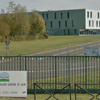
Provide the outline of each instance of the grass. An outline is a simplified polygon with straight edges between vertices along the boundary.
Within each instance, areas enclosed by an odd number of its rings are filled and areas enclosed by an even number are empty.
[[[34,100],[34,94],[28,94],[26,98],[10,98],[6,97],[0,98],[0,100]],[[77,100],[89,100],[93,97],[91,95],[87,94],[77,94]],[[68,94],[56,94],[55,96],[60,100],[70,100],[70,95]],[[44,100],[50,96],[47,94],[36,94],[36,100]],[[73,100],[75,100],[75,95],[76,94],[72,93],[71,98]],[[57,100],[52,97],[48,100],[55,100]],[[96,94],[92,94],[95,96],[96,96]],[[98,99],[94,99],[92,100],[96,100]],[[97,97],[100,98],[100,96]]]
[[[70,46],[72,46],[78,44],[86,43],[95,41],[99,40],[98,41],[100,40],[100,36],[59,36],[61,37],[57,36],[49,36],[49,37],[48,39],[40,40],[25,41],[13,42],[12,40],[9,46],[10,50],[9,48],[9,55],[21,55],[19,54],[24,55],[34,53],[47,50],[59,48],[66,47],[70,44]],[[4,43],[0,43],[0,48],[3,48],[1,49],[0,50],[0,55],[7,55],[6,46]]]

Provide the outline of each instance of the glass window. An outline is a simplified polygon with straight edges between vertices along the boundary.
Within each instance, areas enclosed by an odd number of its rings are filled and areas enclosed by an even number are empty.
[[[89,12],[87,12],[87,18],[89,18]]]
[[[68,28],[68,35],[70,35],[70,30]]]
[[[55,20],[56,18],[56,12],[55,14]]]
[[[64,33],[65,36],[65,29],[63,29]]]
[[[67,21],[65,21],[65,27],[67,27]]]
[[[96,21],[96,27],[98,27],[98,21]]]
[[[42,15],[44,19],[44,14],[42,14]]]
[[[92,27],[94,27],[94,21],[92,19]]]
[[[74,29],[75,34],[76,36],[76,29]]]
[[[69,12],[67,12],[67,18],[69,18]]]
[[[48,14],[46,14],[47,20],[48,18]]]
[[[100,20],[99,22],[99,28],[100,26]]]
[[[91,25],[91,21],[89,19],[89,28]]]
[[[61,24],[59,20],[59,27],[61,26],[60,23]]]
[[[74,26],[73,19],[72,21],[72,28]]]
[[[99,19],[99,11],[97,15],[98,17]]]
[[[90,18],[92,18],[92,12],[90,12]]]
[[[51,22],[51,28],[52,26],[52,20]]]
[[[63,15],[63,14],[62,12],[61,15],[61,19]]]

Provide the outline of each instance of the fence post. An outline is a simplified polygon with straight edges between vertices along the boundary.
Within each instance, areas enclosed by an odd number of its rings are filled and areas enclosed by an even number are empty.
[[[70,82],[70,56],[68,54],[68,62],[69,74],[69,84]],[[71,89],[70,92],[71,94]]]
[[[85,59],[85,84],[87,84],[87,56]],[[85,89],[87,89],[87,85],[85,85]]]
[[[21,61],[21,53],[20,56],[20,72],[21,70],[21,64],[22,66]]]
[[[27,71],[26,62],[26,56],[25,59],[25,71]]]
[[[57,85],[56,86],[57,80],[56,69],[56,55],[55,58],[55,91],[56,93],[56,89]]]

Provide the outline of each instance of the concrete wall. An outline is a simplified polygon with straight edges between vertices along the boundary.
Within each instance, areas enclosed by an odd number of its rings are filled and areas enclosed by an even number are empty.
[[[86,25],[86,29],[100,29],[99,23],[100,19],[100,10],[92,10],[86,9],[85,12]],[[89,13],[89,18],[87,18],[87,10]],[[89,19],[91,22],[91,26],[89,28]],[[94,27],[92,27],[92,19],[94,22]],[[90,18],[90,12],[92,12],[92,18]],[[98,21],[98,27],[96,27],[96,21]],[[97,14],[99,11],[99,19],[97,15]]]

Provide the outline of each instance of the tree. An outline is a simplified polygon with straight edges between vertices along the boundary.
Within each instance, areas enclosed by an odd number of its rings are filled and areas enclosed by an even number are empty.
[[[19,4],[14,8],[14,10],[12,16],[13,24],[14,28],[13,26],[12,32],[16,34],[20,34],[21,36],[27,34],[29,31],[30,29],[29,18],[25,5],[24,7]]]
[[[0,20],[0,35],[6,37],[4,36],[8,36],[9,35],[11,30],[10,31],[10,26],[5,22],[2,20]]]
[[[39,12],[34,11],[33,13],[32,11],[32,16],[31,14],[29,18],[30,22],[30,32],[31,34],[35,34],[36,37],[38,34],[43,34],[47,31],[46,30],[45,22],[42,16],[37,13]]]

